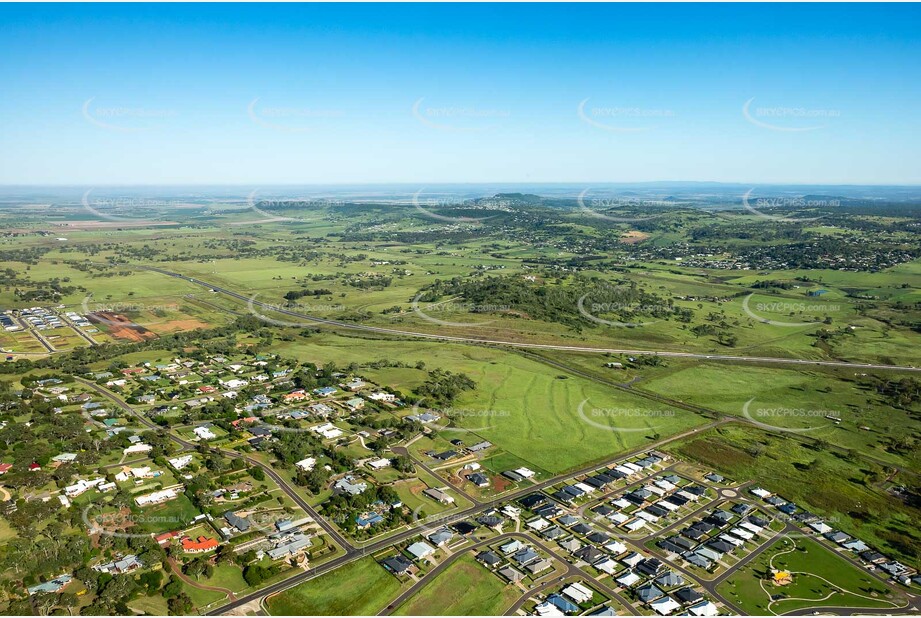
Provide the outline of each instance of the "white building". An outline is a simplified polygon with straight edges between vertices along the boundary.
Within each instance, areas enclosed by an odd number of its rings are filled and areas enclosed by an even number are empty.
[[[181,470],[189,465],[193,458],[192,454],[174,458],[168,460],[169,464],[176,470]]]
[[[368,462],[368,466],[374,470],[379,470],[391,466],[391,460],[387,458],[382,458],[372,461]]]
[[[563,595],[573,600],[577,604],[581,604],[590,601],[593,597],[593,593],[580,582],[576,582],[562,589]]]
[[[209,440],[213,439],[217,437],[209,427],[205,426],[198,426],[200,427],[195,427],[193,431],[197,437],[201,440]]]
[[[312,430],[327,439],[335,439],[343,434],[342,430],[330,423],[325,423],[325,424],[313,427]]]
[[[134,500],[138,506],[145,506],[162,503],[174,499],[178,497],[178,490],[175,488],[170,488],[139,496]]]
[[[105,479],[101,477],[100,478],[85,480],[81,479],[74,484],[64,488],[64,492],[67,497],[75,497],[80,495],[90,489],[105,483]]]
[[[316,458],[309,457],[295,463],[295,466],[300,469],[309,472],[313,470],[316,463]]]
[[[385,392],[376,392],[369,395],[370,400],[391,403],[395,401],[396,397],[394,394]]]
[[[153,447],[147,444],[143,443],[136,443],[122,450],[124,454],[130,454],[145,453],[151,451]]]

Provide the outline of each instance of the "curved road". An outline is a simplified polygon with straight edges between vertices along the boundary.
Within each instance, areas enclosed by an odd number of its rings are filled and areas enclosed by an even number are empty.
[[[300,507],[308,514],[347,552],[354,547],[328,522],[317,513],[315,509],[304,500],[271,466],[237,452],[223,449],[216,449],[224,455],[230,458],[239,458],[251,465],[259,467]],[[158,431],[162,429],[143,415],[137,412],[128,404],[115,394],[92,382],[78,377],[74,378],[80,382],[93,389],[132,415],[148,428]],[[167,433],[169,438],[180,445],[185,449],[196,449],[198,445],[183,439],[171,433]]]

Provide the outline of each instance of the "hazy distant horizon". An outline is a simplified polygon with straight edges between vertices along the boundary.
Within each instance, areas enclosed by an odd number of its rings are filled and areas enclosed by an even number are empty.
[[[921,203],[921,185],[872,184],[854,184],[734,183],[710,181],[651,181],[647,182],[619,182],[572,183],[558,182],[532,183],[282,183],[194,184],[132,184],[92,185],[88,184],[36,185],[0,185],[0,200],[8,203],[33,199],[71,203],[108,196],[168,197],[182,199],[207,199],[235,201],[257,201],[267,199],[305,199],[323,197],[361,201],[405,201],[415,196],[421,200],[450,196],[471,198],[506,193],[534,194],[546,198],[566,198],[637,195],[736,202],[747,194],[762,197],[770,195],[783,196],[820,195],[882,202]]]

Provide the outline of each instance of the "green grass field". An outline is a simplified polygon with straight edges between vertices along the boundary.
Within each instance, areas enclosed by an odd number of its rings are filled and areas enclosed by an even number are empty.
[[[272,596],[265,601],[271,615],[376,615],[399,593],[401,586],[399,581],[371,558],[367,557]]]
[[[249,586],[243,578],[241,569],[234,565],[220,565],[215,567],[212,577],[207,579],[202,579],[201,583],[205,585],[229,589],[235,592],[239,592],[249,587]]]
[[[921,432],[921,415],[893,407],[864,384],[865,380],[852,370],[800,369],[739,364],[732,365],[669,360],[669,367],[652,370],[635,388],[702,406],[729,415],[744,417],[748,401],[748,418],[767,425],[794,430],[810,438],[821,439],[845,449],[856,449],[875,458],[895,464],[916,467],[921,464],[921,452],[896,453],[887,448],[887,440]],[[827,419],[826,414],[842,419],[839,424]],[[899,378],[900,374],[879,374]]]
[[[398,358],[411,365],[423,359],[427,369],[440,368],[469,375],[477,384],[476,389],[462,394],[449,417],[455,426],[472,431],[476,437],[469,437],[463,432],[450,432],[452,438],[488,440],[503,450],[550,473],[557,473],[609,457],[652,441],[653,436],[666,437],[707,421],[703,418],[683,410],[662,406],[643,398],[611,389],[510,352],[468,345],[412,341],[365,340],[325,333],[277,345],[276,352],[321,364],[330,361],[343,365],[350,362],[365,363],[382,358]],[[374,379],[374,371],[368,371],[368,377]]]
[[[827,607],[876,608],[884,612],[903,604],[902,600],[893,598],[892,590],[876,579],[843,560],[813,540],[798,538],[778,540],[760,556],[720,584],[717,589],[719,593],[738,605],[750,615],[781,614],[796,610]],[[770,582],[771,568],[793,572],[793,582],[784,586],[776,586]],[[781,599],[771,602],[771,595],[784,595]]]
[[[487,570],[468,554],[458,559],[450,566],[399,607],[394,613],[398,615],[475,616],[475,615],[496,616],[502,615],[522,593],[516,587],[507,585],[504,580]]]

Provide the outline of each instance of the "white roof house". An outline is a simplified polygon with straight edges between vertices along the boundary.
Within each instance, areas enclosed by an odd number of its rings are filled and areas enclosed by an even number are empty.
[[[330,423],[327,423],[310,428],[315,432],[327,439],[333,439],[342,435],[343,431],[337,427]]]
[[[820,534],[824,534],[828,532],[832,531],[832,528],[825,523],[820,521],[816,522],[812,522],[807,525]]]
[[[650,607],[660,615],[669,615],[675,611],[680,609],[681,605],[669,597],[666,596],[649,603]]]
[[[104,478],[100,477],[95,479],[79,480],[74,484],[64,488],[64,493],[69,497],[75,497],[80,495],[91,488],[96,487],[105,482]]]
[[[168,462],[174,469],[179,470],[183,469],[191,463],[193,456],[191,455],[187,455],[183,456],[169,459]]]
[[[178,496],[177,490],[173,488],[158,491],[148,494],[136,497],[135,501],[138,506],[157,504],[171,500]]]
[[[578,604],[584,603],[592,599],[593,595],[592,591],[579,582],[576,582],[562,589],[562,594],[568,597]]]
[[[316,463],[316,459],[312,457],[308,457],[295,463],[295,466],[303,470],[308,472],[313,470]]]
[[[525,479],[531,478],[535,476],[535,472],[525,467],[521,467],[513,471]]]
[[[739,527],[743,528],[748,531],[756,535],[761,534],[763,530],[763,528],[754,524],[750,522],[740,522]]]
[[[630,522],[624,526],[628,531],[634,532],[646,527],[647,523],[644,519],[638,518]]]
[[[193,431],[197,437],[201,440],[209,440],[213,439],[217,437],[209,427],[204,426],[194,427]]]
[[[127,454],[142,453],[152,450],[153,446],[143,443],[137,443],[123,449],[123,454]]]
[[[379,470],[391,466],[391,460],[387,458],[382,458],[368,462],[368,466],[375,470]]]
[[[719,615],[719,611],[715,604],[708,600],[699,603],[688,608],[688,611],[695,616],[705,616],[710,617]]]
[[[417,559],[423,559],[435,552],[435,549],[426,543],[420,541],[408,546],[407,551]]]
[[[623,513],[610,513],[607,517],[609,520],[617,524],[623,524],[631,518],[629,516]]]
[[[546,601],[536,606],[535,607],[535,611],[538,616],[565,616],[565,614],[559,609],[548,601]]]
[[[605,557],[593,565],[593,567],[607,574],[612,575],[619,567],[618,563],[609,557]]]

